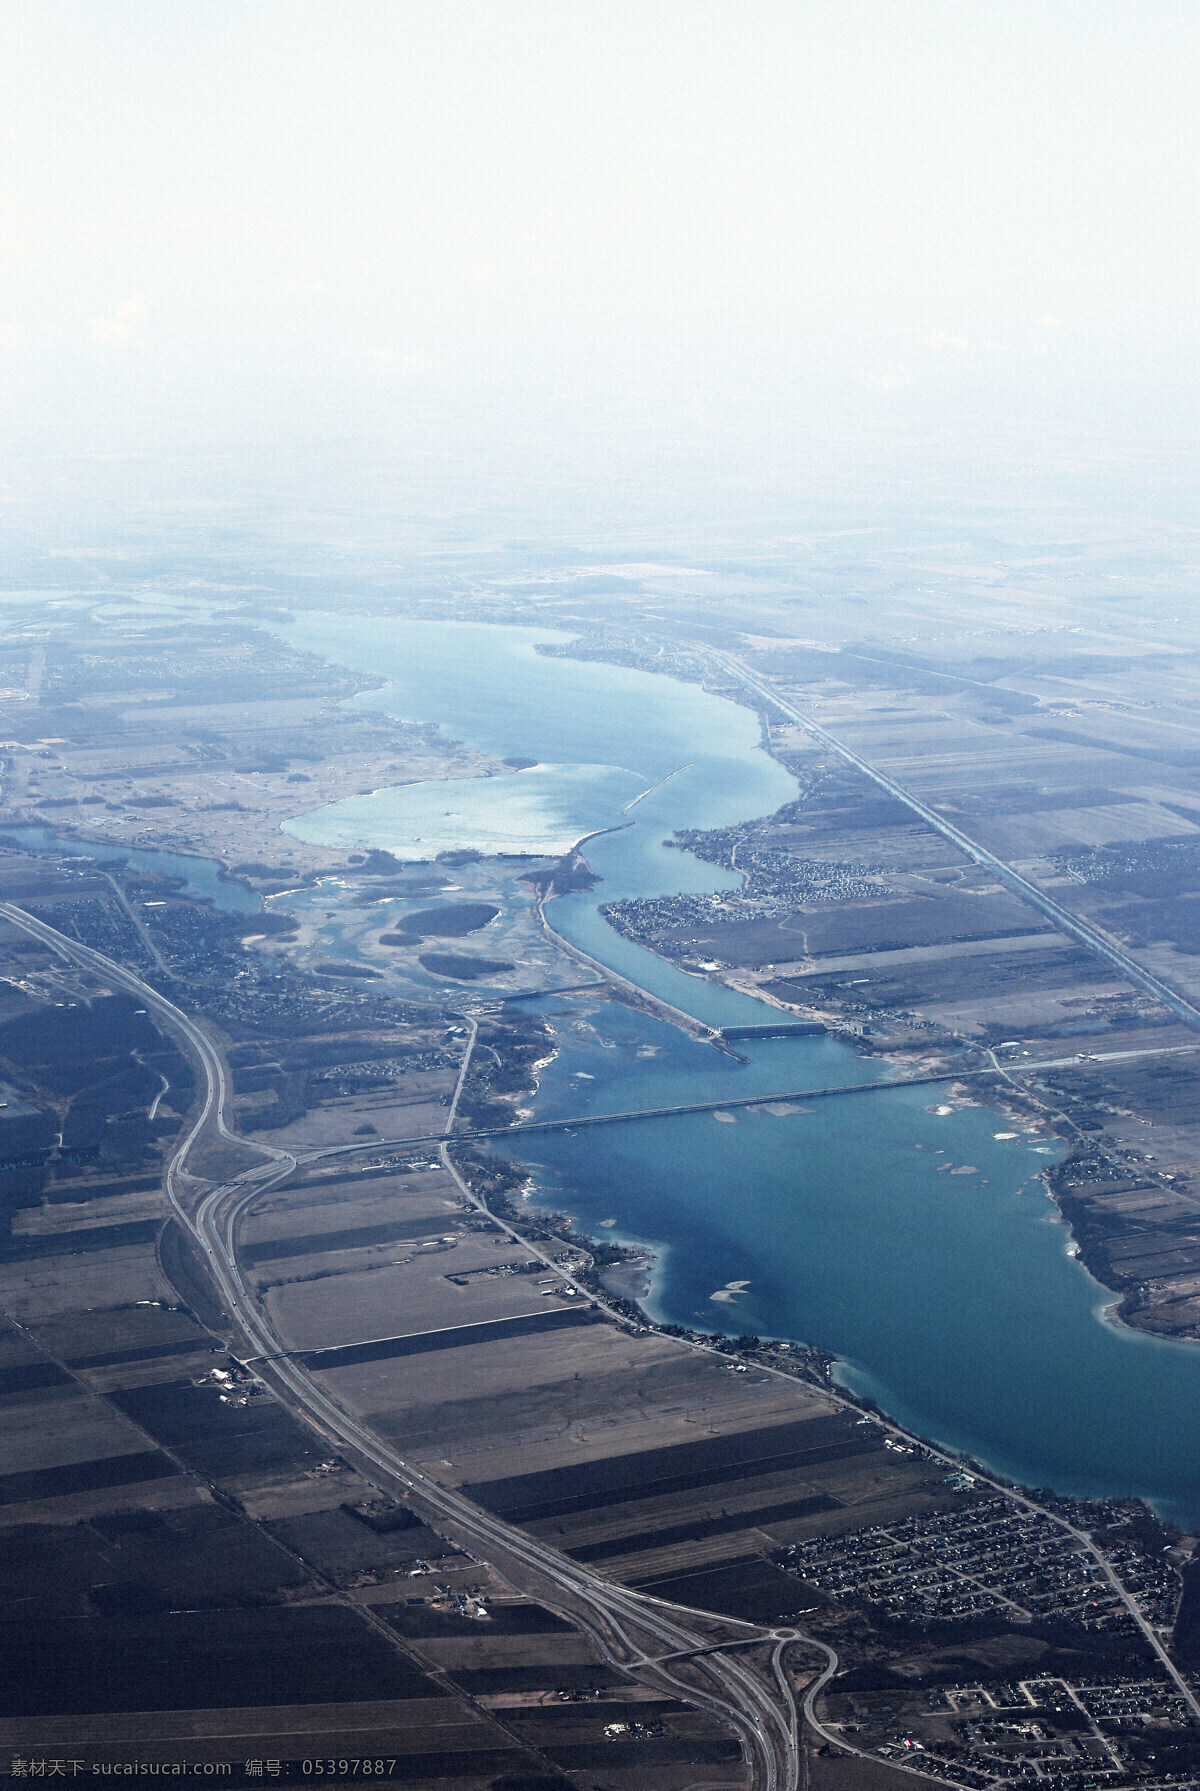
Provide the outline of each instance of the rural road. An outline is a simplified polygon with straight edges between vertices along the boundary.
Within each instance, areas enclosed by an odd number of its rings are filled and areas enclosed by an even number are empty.
[[[236,1229],[243,1211],[298,1167],[292,1153],[241,1138],[229,1129],[225,1113],[230,1091],[222,1057],[199,1024],[137,975],[9,902],[0,902],[0,916],[47,944],[59,955],[138,997],[190,1051],[204,1073],[200,1107],[168,1165],[165,1183],[172,1210],[202,1250],[243,1348],[280,1402],[383,1489],[395,1496],[415,1495],[424,1507],[448,1521],[459,1537],[507,1576],[515,1571],[560,1596],[562,1609],[588,1633],[608,1663],[706,1711],[733,1729],[753,1770],[753,1791],[800,1791],[803,1761],[797,1703],[783,1657],[792,1641],[824,1653],[827,1667],[806,1689],[803,1713],[816,1732],[849,1754],[863,1751],[822,1726],[814,1712],[815,1699],[837,1668],[837,1654],[827,1645],[797,1631],[776,1632],[736,1619],[719,1619],[748,1643],[774,1644],[769,1679],[729,1652],[714,1651],[711,1636],[689,1625],[714,1622],[712,1614],[683,1607],[628,1589],[551,1550],[424,1474],[344,1410],[282,1347],[243,1280],[236,1253]],[[978,1480],[1069,1532],[1097,1562],[1199,1723],[1200,1704],[1158,1636],[1092,1539],[1054,1513],[976,1471]],[[263,1155],[267,1160],[214,1187],[188,1175],[187,1158],[205,1132]],[[455,1114],[475,1036],[471,1030],[450,1114]],[[889,1435],[917,1442],[891,1422],[883,1420]],[[960,1464],[934,1448],[929,1453],[952,1469]],[[447,1167],[452,1170],[444,1133],[438,1141]]]
[[[802,1776],[795,1701],[786,1674],[776,1671],[770,1684],[738,1659],[713,1650],[711,1635],[687,1626],[698,1619],[710,1626],[715,1617],[632,1591],[547,1548],[421,1472],[346,1412],[283,1349],[242,1278],[235,1251],[236,1224],[243,1210],[297,1167],[291,1153],[239,1138],[227,1125],[228,1082],[222,1058],[200,1025],[134,973],[10,903],[0,901],[0,915],[68,959],[135,996],[188,1048],[204,1074],[200,1107],[168,1165],[165,1188],[174,1214],[200,1247],[247,1354],[263,1359],[257,1369],[282,1404],[354,1463],[381,1489],[395,1495],[415,1494],[428,1509],[452,1523],[458,1536],[503,1571],[522,1570],[561,1595],[565,1611],[588,1631],[608,1663],[702,1709],[732,1729],[753,1769],[754,1791],[798,1791]],[[266,1161],[196,1197],[197,1184],[187,1171],[188,1157],[205,1132],[264,1154]],[[733,1619],[716,1619],[749,1639],[776,1640],[771,1631]]]
[[[1094,926],[1072,914],[1016,870],[947,820],[938,810],[918,798],[784,698],[734,656],[704,648],[708,660],[776,708],[919,817],[979,865],[988,868],[1013,893],[1048,919],[1053,925],[1120,972],[1128,980],[1163,1003],[1188,1027],[1200,1033],[1200,1009],[1152,974]]]

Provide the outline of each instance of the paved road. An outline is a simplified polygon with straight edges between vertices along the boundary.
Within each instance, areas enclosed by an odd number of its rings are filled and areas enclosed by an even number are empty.
[[[641,987],[619,972],[596,959],[567,939],[552,926],[545,913],[545,893],[536,898],[532,910],[535,920],[562,952],[599,975],[597,986],[609,985],[621,991],[630,998],[633,1004],[679,1027],[686,1032],[724,1049],[718,1030]]]
[[[104,877],[111,887],[118,902],[125,912],[146,949],[153,964],[160,970],[165,971],[167,967],[155,942],[142,916],[138,914],[116,877],[110,873],[104,872]]]
[[[364,1465],[370,1478],[392,1494],[413,1494],[454,1527],[483,1558],[518,1564],[554,1586],[572,1614],[590,1617],[590,1629],[607,1661],[702,1707],[731,1726],[756,1766],[756,1784],[764,1791],[793,1791],[799,1782],[799,1755],[791,1747],[792,1712],[782,1709],[754,1673],[739,1661],[711,1655],[693,1663],[695,1678],[681,1677],[659,1658],[665,1651],[698,1655],[709,1639],[687,1626],[700,1614],[630,1591],[557,1554],[428,1477],[353,1418],[297,1362],[277,1354],[281,1345],[262,1317],[237,1265],[235,1237],[240,1214],[272,1185],[290,1174],[290,1165],[270,1163],[204,1195],[191,1226],[224,1300],[252,1354],[271,1358],[258,1368],[286,1405],[353,1462]]]
[[[243,1281],[236,1254],[236,1227],[243,1211],[298,1166],[291,1153],[237,1138],[224,1121],[228,1089],[222,1058],[200,1027],[169,1000],[134,974],[8,902],[0,902],[0,915],[52,947],[60,956],[139,996],[170,1030],[191,1047],[204,1073],[205,1089],[200,1111],[168,1166],[167,1190],[172,1208],[202,1250],[247,1354],[260,1358],[259,1372],[284,1405],[359,1466],[373,1482],[396,1494],[414,1494],[503,1572],[510,1562],[554,1589],[567,1613],[586,1631],[608,1663],[711,1713],[734,1730],[753,1769],[754,1791],[799,1791],[803,1771],[796,1702],[784,1659],[789,1642],[799,1642],[826,1655],[826,1669],[806,1690],[803,1713],[816,1732],[845,1751],[873,1758],[818,1722],[814,1702],[838,1668],[838,1655],[829,1645],[795,1630],[767,1630],[734,1618],[721,1620],[750,1639],[773,1642],[774,1690],[733,1655],[713,1652],[709,1636],[688,1627],[698,1619],[711,1624],[713,1616],[630,1590],[543,1546],[422,1473],[343,1410],[282,1348]],[[976,1469],[976,1479],[1071,1534],[1095,1559],[1199,1724],[1200,1702],[1105,1556],[1083,1530]],[[264,1154],[269,1160],[200,1195],[182,1190],[188,1154],[206,1130]],[[887,1434],[909,1444],[922,1441],[883,1419]],[[469,1067],[473,1032],[460,1067],[455,1106]],[[953,1470],[961,1464],[935,1447],[930,1455]],[[445,1156],[446,1165],[473,1204],[480,1205]],[[761,1372],[791,1381],[783,1371],[761,1366]],[[852,1403],[831,1392],[834,1402],[856,1411]]]
[[[662,1107],[520,1122],[509,1126],[456,1131],[450,1139],[445,1132],[406,1136],[398,1139],[374,1138],[366,1141],[331,1146],[298,1155],[297,1162],[303,1164],[336,1155],[370,1153],[392,1148],[510,1139],[531,1134],[628,1123],[642,1120],[743,1108],[762,1108],[774,1105],[875,1092],[889,1092],[911,1086],[922,1086],[996,1075],[991,1068],[945,1071],[916,1076],[874,1080],[860,1083],[760,1094]]]
[[[0,914],[68,959],[133,994],[190,1050],[204,1073],[201,1107],[167,1167],[167,1194],[174,1213],[199,1245],[247,1354],[260,1358],[259,1372],[285,1406],[392,1494],[415,1494],[427,1508],[448,1521],[484,1559],[515,1565],[555,1589],[568,1613],[585,1628],[608,1663],[702,1709],[732,1728],[753,1768],[755,1791],[799,1791],[801,1768],[795,1701],[784,1674],[773,1688],[739,1660],[711,1650],[711,1635],[690,1627],[698,1618],[710,1626],[713,1616],[630,1590],[547,1548],[421,1472],[346,1412],[301,1366],[285,1355],[243,1279],[236,1255],[236,1229],[243,1210],[296,1169],[296,1159],[286,1151],[236,1138],[224,1118],[229,1091],[222,1058],[200,1026],[167,998],[130,971],[8,902],[0,902]],[[190,1152],[206,1133],[261,1152],[268,1160],[199,1195],[186,1166]],[[728,1625],[769,1643],[779,1634],[729,1618]],[[475,1035],[472,1031],[460,1070],[451,1119],[464,1083]]]
[[[765,1106],[773,1104],[838,1097],[967,1079],[971,1076],[994,1072],[955,1070],[898,1078],[878,1079],[860,1083],[733,1097],[644,1109],[533,1121],[522,1121],[510,1127],[456,1134],[455,1142],[473,1138],[490,1138],[630,1122],[638,1120]]]
[[[878,1092],[891,1092],[911,1086],[925,1086],[999,1076],[1011,1081],[1043,1070],[1076,1067],[1085,1062],[1103,1063],[1199,1051],[1200,1047],[1187,1045],[1051,1058],[999,1060],[992,1049],[987,1050],[994,1067],[962,1068],[913,1076],[877,1079],[856,1083],[742,1096],[661,1107],[518,1122],[509,1126],[457,1131],[450,1142],[459,1143],[509,1139],[523,1135],[635,1122],[641,1120],[745,1108],[768,1108],[773,1105]],[[300,1154],[296,1160],[301,1165],[331,1156],[372,1153],[390,1148],[436,1146],[446,1139],[446,1132],[402,1136],[396,1139],[377,1138],[349,1144],[340,1144]],[[452,1110],[457,1111],[457,1090]]]
[[[732,655],[706,649],[710,661],[768,702],[852,765],[941,834],[975,862],[991,870],[1005,886],[1052,922],[1055,926],[1169,1008],[1186,1025],[1200,1033],[1200,1009],[1139,964],[1095,926],[1075,916],[1005,862],[970,837],[933,808],[862,757],[786,699]]]
[[[171,1001],[132,972],[97,951],[65,935],[12,903],[0,901],[0,915],[52,948],[60,957],[89,969],[106,982],[138,997],[177,1035],[181,1035],[201,1064],[205,1080],[205,1094],[201,1111],[184,1138],[169,1168],[168,1177],[182,1174],[184,1161],[203,1131],[211,1128],[224,1140],[246,1146],[246,1142],[230,1131],[224,1116],[229,1090],[223,1061],[202,1029]],[[249,1147],[294,1164],[290,1154],[270,1147],[255,1145]]]

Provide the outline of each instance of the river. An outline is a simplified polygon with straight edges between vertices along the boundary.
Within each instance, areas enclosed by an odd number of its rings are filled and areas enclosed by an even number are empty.
[[[1183,1526],[1200,1523],[1200,1348],[1131,1333],[1104,1318],[1111,1297],[1082,1269],[1037,1175],[1057,1152],[983,1105],[955,1105],[920,1087],[813,1102],[809,1110],[700,1115],[521,1140],[545,1196],[597,1234],[646,1244],[657,1258],[650,1308],[663,1321],[802,1339],[838,1354],[841,1377],[913,1429],[1022,1482],[1089,1496],[1138,1494]],[[773,810],[796,794],[793,779],[760,749],[757,719],[746,709],[665,677],[538,654],[543,630],[307,615],[285,629],[287,638],[340,664],[383,676],[386,685],[358,701],[416,722],[434,721],[478,751],[537,761],[528,772],[451,784],[403,786],[333,805],[288,824],[297,837],[345,846],[380,846],[414,861],[463,844],[492,852],[551,851],[598,829],[586,852],[602,883],[552,905],[553,924],[588,952],[677,1006],[715,1024],[762,1019],[758,1002],[682,972],[615,934],[598,913],[601,900],[729,887],[737,880],[662,843],[678,827],[714,827]],[[759,1042],[742,1066],[661,1023],[610,1004],[561,1002],[550,1011],[560,1048],[538,1091],[539,1114],[609,1110],[869,1080],[879,1067],[829,1038]],[[632,809],[634,795],[667,778]]]
[[[108,844],[57,833],[50,829],[37,826],[15,826],[4,829],[8,837],[31,849],[46,850],[93,860],[99,863],[128,864],[136,873],[159,874],[180,880],[186,893],[196,899],[211,900],[221,911],[251,915],[261,910],[260,898],[245,885],[224,875],[222,866],[214,860],[190,854],[181,854],[155,848]]]

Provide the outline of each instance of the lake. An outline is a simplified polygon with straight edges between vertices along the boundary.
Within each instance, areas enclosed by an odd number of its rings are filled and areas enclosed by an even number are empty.
[[[155,849],[102,843],[57,834],[48,829],[35,826],[17,826],[4,829],[7,835],[29,848],[91,859],[99,863],[127,863],[134,871],[180,879],[187,894],[195,898],[212,900],[217,909],[230,913],[257,914],[261,908],[260,898],[252,890],[224,875],[222,866],[212,859]]]
[[[1200,1524],[1200,1348],[1130,1333],[1104,1318],[1112,1297],[1083,1270],[1038,1176],[1058,1151],[985,1106],[947,1103],[925,1087],[838,1097],[799,1112],[704,1114],[520,1141],[545,1197],[593,1231],[650,1246],[658,1260],[650,1308],[662,1321],[802,1339],[838,1354],[843,1379],[918,1433],[972,1454],[1011,1479],[1088,1496],[1138,1494],[1183,1526]],[[443,730],[481,752],[535,760],[535,773],[401,787],[320,810],[288,825],[299,839],[390,850],[410,860],[469,843],[484,826],[505,851],[611,828],[588,842],[587,857],[603,882],[551,906],[553,925],[594,956],[680,1008],[716,1025],[774,1017],[756,1001],[684,973],[612,932],[598,911],[603,900],[733,886],[737,879],[662,843],[678,827],[716,827],[771,811],[795,796],[795,781],[763,751],[752,712],[667,677],[538,654],[544,630],[306,615],[282,632],[297,645],[387,681],[360,702]],[[754,1042],[741,1065],[663,1024],[609,1003],[552,1006],[559,1047],[537,1097],[546,1117],[873,1080],[880,1067],[830,1038]],[[630,809],[631,798],[663,777],[668,780]]]

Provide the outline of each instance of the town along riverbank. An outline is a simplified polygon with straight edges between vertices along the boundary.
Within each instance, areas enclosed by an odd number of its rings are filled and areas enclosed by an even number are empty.
[[[520,1142],[520,1155],[534,1165],[545,1201],[596,1234],[654,1249],[657,1265],[651,1308],[662,1319],[797,1338],[838,1355],[844,1380],[915,1431],[975,1456],[1011,1479],[1085,1495],[1138,1494],[1181,1522],[1200,1520],[1200,1351],[1116,1328],[1102,1316],[1111,1299],[1084,1271],[1038,1176],[1060,1149],[991,1108],[932,1099],[927,1089],[879,1091],[801,1112],[771,1112],[773,1091],[874,1078],[878,1067],[835,1039],[774,1040],[741,1047],[746,1065],[616,1004],[580,1008],[575,999],[546,1009],[558,1037],[537,1098],[538,1115],[603,1105],[607,1110],[762,1091],[763,1111],[719,1118],[705,1114]],[[616,795],[690,763],[630,811],[635,824],[591,841],[587,859],[600,882],[554,902],[554,925],[582,950],[709,1025],[753,1023],[778,1011],[680,970],[609,929],[598,912],[601,901],[735,885],[738,878],[662,845],[677,830],[770,812],[796,792],[794,781],[760,749],[756,717],[700,690],[641,672],[537,656],[532,631],[368,619],[349,624],[304,618],[304,644],[348,664],[365,658],[391,682],[370,699],[408,718],[435,719],[481,750],[571,765],[572,838],[616,823]],[[359,843],[419,859],[430,846],[414,839],[412,797],[399,788],[377,804]],[[304,819],[306,829],[343,824],[336,808]],[[497,804],[525,773],[492,781]],[[458,837],[445,815],[441,848]]]

